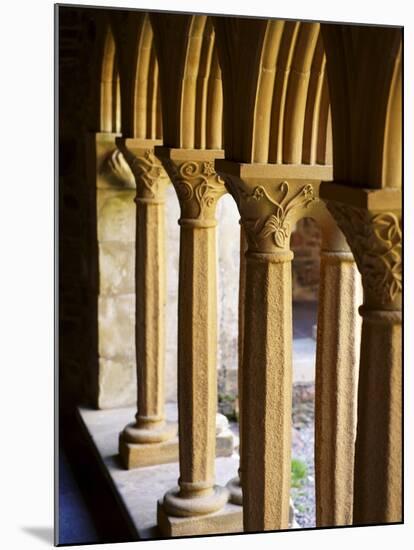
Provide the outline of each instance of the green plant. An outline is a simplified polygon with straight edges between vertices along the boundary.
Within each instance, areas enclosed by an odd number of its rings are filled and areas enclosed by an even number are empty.
[[[238,414],[236,408],[236,403],[237,399],[234,395],[219,393],[218,398],[218,404],[219,412],[227,417],[228,420],[238,422]]]
[[[306,463],[299,459],[293,458],[291,464],[291,483],[292,487],[299,488],[303,485],[307,474],[307,468]]]

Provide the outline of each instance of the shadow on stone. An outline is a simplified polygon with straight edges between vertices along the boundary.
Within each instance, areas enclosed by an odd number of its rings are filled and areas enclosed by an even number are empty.
[[[23,531],[49,544],[53,545],[54,541],[54,531],[53,527],[22,527],[22,531]]]

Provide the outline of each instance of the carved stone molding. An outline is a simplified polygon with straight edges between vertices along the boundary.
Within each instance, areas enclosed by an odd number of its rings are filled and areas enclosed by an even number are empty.
[[[364,209],[357,208],[332,201],[328,201],[327,206],[345,235],[352,251],[361,274],[365,295],[365,302],[377,306],[387,306],[398,305],[401,299],[402,285],[402,242],[401,213],[397,211],[383,211],[374,213]]]
[[[126,188],[131,189],[135,188],[134,176],[129,165],[121,151],[115,147],[103,160],[99,172],[111,186],[119,188]]]
[[[250,250],[254,250],[268,252],[289,249],[289,242],[292,224],[303,215],[310,204],[318,200],[312,184],[306,184],[295,182],[282,181],[269,183],[264,185],[255,185],[254,182],[247,183],[235,177],[226,177],[226,184],[233,197],[238,205],[243,226],[246,232]]]
[[[147,149],[135,153],[126,148],[124,148],[124,155],[132,171],[136,181],[137,191],[137,198],[155,199],[163,197],[165,188],[169,181],[161,162],[154,154],[153,150]]]
[[[183,162],[179,162],[175,160],[165,159],[164,164],[175,188],[181,207],[183,218],[201,220],[205,220],[214,218],[216,204],[220,197],[224,195],[226,191],[224,180],[215,172],[213,161],[209,160],[197,161],[199,160],[190,160]]]

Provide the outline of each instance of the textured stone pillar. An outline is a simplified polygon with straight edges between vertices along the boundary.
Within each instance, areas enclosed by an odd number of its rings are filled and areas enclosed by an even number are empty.
[[[292,315],[291,262],[293,255],[289,249],[290,229],[297,219],[305,214],[306,208],[315,199],[313,185],[298,181],[287,181],[272,177],[266,178],[261,167],[239,165],[235,163],[217,162],[219,172],[225,175],[228,188],[237,202],[247,239],[243,349],[242,450],[243,523],[245,531],[255,531],[287,529],[289,524],[291,460],[292,364]]]
[[[316,362],[315,405],[315,470],[316,492],[316,523],[318,527],[352,524],[354,454],[357,414],[357,392],[360,346],[361,323],[358,308],[362,301],[362,291],[360,277],[352,254],[343,236],[332,219],[328,219],[322,226],[323,240],[321,253]]]
[[[354,524],[368,524],[402,522],[402,349],[401,316],[402,284],[401,261],[402,236],[401,225],[401,192],[397,189],[367,190],[363,189],[353,190],[346,200],[345,185],[331,185],[340,189],[323,188],[323,195],[331,212],[346,236],[361,274],[364,292],[364,302],[360,309],[363,320],[358,395],[358,415],[354,478]],[[341,202],[337,199],[341,192]]]
[[[158,507],[159,526],[164,534],[172,536],[185,533],[186,522],[174,522],[174,517],[189,518],[202,517],[201,523],[188,522],[190,534],[210,532],[208,521],[203,522],[203,517],[223,508],[228,501],[228,492],[226,488],[215,485],[215,464],[217,393],[217,313],[216,280],[216,229],[215,210],[217,201],[225,192],[224,183],[214,170],[213,161],[222,151],[200,151],[157,148],[157,154],[162,159],[177,193],[181,209],[181,216],[179,223],[181,227],[180,247],[178,326],[178,391],[180,476],[177,487],[167,492]]]
[[[135,271],[136,289],[136,356],[138,393],[137,398],[138,410],[134,422],[126,426],[120,437],[120,454],[126,468],[166,462],[176,459],[173,447],[165,443],[173,439],[177,432],[177,425],[165,420],[164,405],[165,336],[164,331],[165,286],[165,214],[164,210],[165,190],[169,180],[160,162],[153,153],[154,143],[146,140],[127,139],[117,141],[135,177],[137,192],[135,200],[136,204],[136,267]]]
[[[243,459],[244,526],[246,531],[257,531],[288,528],[290,479],[291,439],[292,364],[291,349],[292,334],[291,289],[291,262],[293,255],[289,250],[272,254],[253,252],[248,252],[246,270],[246,294],[243,385]]]

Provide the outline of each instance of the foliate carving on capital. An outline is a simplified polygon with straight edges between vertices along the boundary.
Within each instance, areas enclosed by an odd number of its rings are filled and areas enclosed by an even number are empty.
[[[193,219],[200,219],[208,218],[210,214],[214,212],[214,208],[218,200],[226,191],[224,180],[215,172],[213,161],[199,161],[191,160],[180,164],[179,165],[169,159],[166,164],[182,208],[193,209]]]
[[[284,181],[276,186],[276,193],[262,186],[256,186],[250,193],[233,182],[228,183],[239,207],[244,227],[248,238],[255,248],[259,248],[268,241],[277,248],[286,249],[289,243],[291,228],[291,219],[294,212],[306,208],[309,204],[317,199],[314,194],[314,190],[311,184],[304,185],[292,193],[288,182]],[[250,218],[249,206],[250,202],[267,202],[267,214]],[[271,211],[269,215],[269,206]]]
[[[401,295],[402,287],[402,241],[401,218],[399,213],[387,212],[373,213],[369,211],[333,202],[328,202],[328,207],[346,237],[362,276],[363,285],[366,293],[375,300],[384,305],[394,302]]]
[[[160,187],[164,188],[168,180],[167,176],[160,161],[154,154],[152,150],[148,149],[143,152],[143,155],[134,155],[132,152],[126,153],[128,162],[135,177],[137,188],[137,196],[143,196],[151,198],[156,198],[160,190]]]

